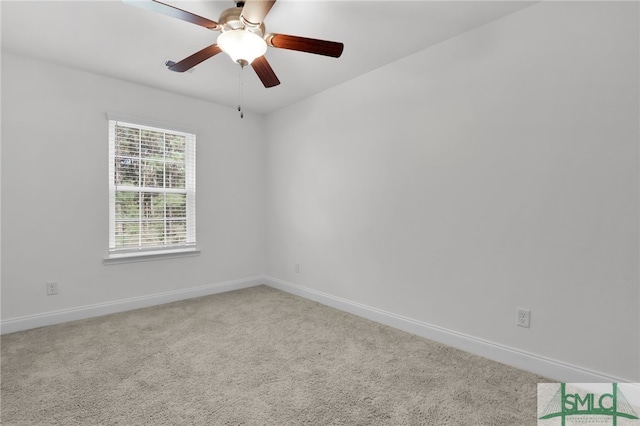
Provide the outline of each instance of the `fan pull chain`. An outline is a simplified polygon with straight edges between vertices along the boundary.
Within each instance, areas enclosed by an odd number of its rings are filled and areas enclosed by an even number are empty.
[[[239,81],[239,95],[238,106],[238,110],[240,113],[240,117],[241,119],[245,116],[244,115],[242,108],[243,98],[243,72],[244,66],[241,62],[240,64]]]

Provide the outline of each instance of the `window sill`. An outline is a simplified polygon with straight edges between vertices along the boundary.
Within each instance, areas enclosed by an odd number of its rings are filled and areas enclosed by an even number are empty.
[[[133,263],[178,258],[198,256],[200,255],[200,250],[193,248],[187,249],[165,250],[122,253],[112,253],[103,259],[103,265],[110,265],[128,263]]]

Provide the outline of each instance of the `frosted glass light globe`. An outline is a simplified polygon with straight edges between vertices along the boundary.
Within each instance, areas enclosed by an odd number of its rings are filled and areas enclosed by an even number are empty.
[[[267,49],[267,45],[263,38],[256,34],[243,29],[222,32],[218,37],[217,43],[221,50],[229,55],[233,61],[241,64],[246,61],[246,64],[250,64],[255,59],[263,55]]]

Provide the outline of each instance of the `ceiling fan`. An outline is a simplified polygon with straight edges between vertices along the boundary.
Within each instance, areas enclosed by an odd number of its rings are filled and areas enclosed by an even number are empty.
[[[266,88],[276,86],[281,83],[264,55],[269,47],[293,50],[338,58],[342,54],[344,46],[342,43],[276,33],[266,33],[264,22],[265,17],[273,6],[276,0],[255,0],[237,1],[235,7],[224,10],[216,22],[157,0],[123,0],[124,3],[132,5],[186,21],[220,33],[215,43],[178,62],[168,61],[166,64],[170,70],[178,72],[186,71],[221,52],[227,53],[231,59],[242,67],[250,64]]]

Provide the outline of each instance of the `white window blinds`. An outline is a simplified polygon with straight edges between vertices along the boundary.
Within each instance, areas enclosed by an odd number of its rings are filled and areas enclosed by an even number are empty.
[[[195,148],[196,138],[194,134],[109,119],[109,253],[118,253],[167,250],[194,249],[196,242],[196,226],[195,207],[196,203]]]

